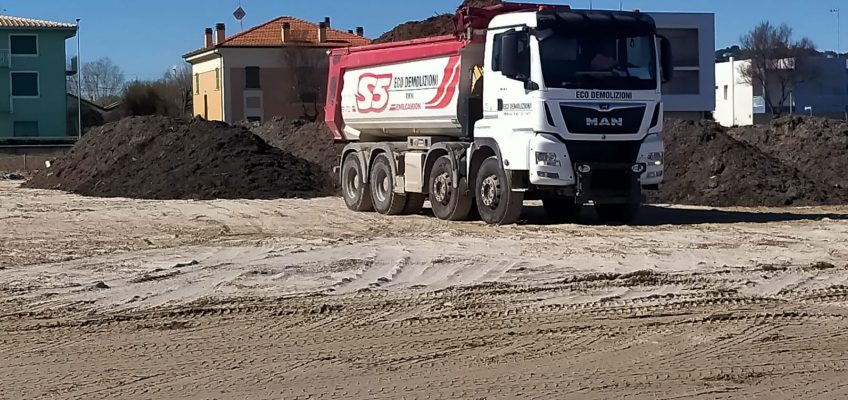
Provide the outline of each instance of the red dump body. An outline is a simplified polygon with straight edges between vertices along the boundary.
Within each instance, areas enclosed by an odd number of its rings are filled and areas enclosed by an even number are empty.
[[[493,17],[501,14],[513,12],[536,10],[544,6],[539,4],[505,3],[499,5],[483,8],[464,7],[459,9],[454,18],[454,34],[429,38],[356,47],[335,49],[330,52],[327,97],[325,107],[325,120],[336,140],[346,140],[343,133],[344,125],[342,109],[342,94],[345,74],[348,70],[384,66],[411,61],[458,55],[463,48],[472,42],[483,42],[485,38],[485,31]]]

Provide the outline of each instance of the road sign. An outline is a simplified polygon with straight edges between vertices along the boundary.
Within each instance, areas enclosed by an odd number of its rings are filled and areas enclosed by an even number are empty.
[[[243,20],[246,15],[246,13],[242,7],[240,5],[238,8],[233,14],[236,20],[241,21]]]

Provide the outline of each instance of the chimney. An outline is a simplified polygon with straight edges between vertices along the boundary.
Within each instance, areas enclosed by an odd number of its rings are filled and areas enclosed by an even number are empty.
[[[204,48],[211,48],[214,46],[213,37],[213,29],[211,28],[206,28],[205,31],[205,35]]]
[[[360,26],[361,27],[356,27],[356,35],[362,37],[364,37],[364,28]]]
[[[346,31],[350,34],[354,34],[354,31],[349,29],[349,30]]]
[[[216,44],[220,44],[225,41],[226,36],[225,35],[225,24],[223,23],[217,23],[215,27],[216,33]]]
[[[325,43],[327,38],[327,26],[325,22],[321,22],[319,23],[318,34],[318,42],[321,43]]]
[[[331,27],[331,18],[327,16],[327,17],[324,18],[324,22],[327,28]]]
[[[285,22],[282,24],[281,33],[282,43],[289,43],[291,40],[291,25],[289,22]]]

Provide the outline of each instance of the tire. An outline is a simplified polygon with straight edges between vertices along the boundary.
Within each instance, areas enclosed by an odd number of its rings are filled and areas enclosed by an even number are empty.
[[[574,199],[564,198],[546,198],[542,200],[543,202],[543,206],[549,219],[555,222],[571,222],[576,221],[580,214],[583,206],[575,203]]]
[[[371,166],[370,179],[369,178],[372,199],[374,210],[381,214],[388,215],[399,215],[403,213],[407,203],[407,199],[405,194],[399,194],[394,192],[395,178],[391,166],[389,156],[383,153],[376,156]]]
[[[496,225],[505,225],[512,224],[518,221],[523,205],[524,193],[512,191],[500,161],[497,157],[493,156],[485,160],[478,171],[475,186],[475,195],[477,207],[481,218],[485,223]]]
[[[407,201],[405,209],[403,211],[403,215],[417,215],[422,211],[424,203],[426,199],[426,195],[419,193],[407,193]]]
[[[459,221],[464,220],[468,217],[472,204],[472,200],[468,192],[468,187],[466,179],[461,177],[456,188],[454,188],[453,181],[453,176],[450,158],[447,156],[442,156],[436,160],[431,170],[428,184],[429,194],[429,198],[434,215],[439,219],[451,221]]]
[[[607,223],[630,223],[637,218],[641,205],[639,202],[630,202],[632,203],[618,204],[596,204],[595,209],[598,216],[601,221]]]
[[[350,153],[345,159],[342,166],[341,175],[341,179],[342,193],[346,206],[351,210],[359,212],[373,211],[373,206],[369,184],[363,183],[362,178],[364,175],[363,167],[359,161],[355,153]]]

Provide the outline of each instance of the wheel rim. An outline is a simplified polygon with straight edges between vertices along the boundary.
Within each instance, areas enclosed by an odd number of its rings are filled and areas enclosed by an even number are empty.
[[[447,205],[450,201],[451,195],[450,191],[451,185],[450,175],[447,173],[443,173],[436,177],[434,181],[434,191],[433,191],[435,199],[437,202],[443,205]]]
[[[348,198],[353,199],[357,198],[359,194],[361,186],[361,179],[359,179],[359,175],[356,168],[349,168],[348,170],[345,188],[345,192]]]
[[[480,190],[480,198],[484,206],[494,209],[497,208],[500,198],[500,183],[498,177],[495,175],[489,175],[482,182]]]
[[[374,182],[375,186],[375,195],[378,201],[385,202],[389,196],[389,193],[391,189],[391,184],[389,180],[389,176],[383,171],[381,170],[376,173],[377,182]]]

